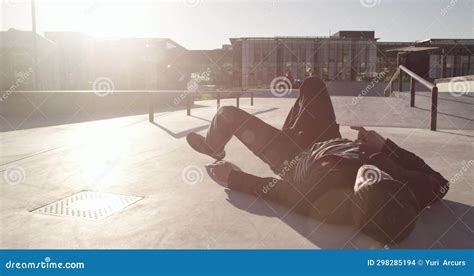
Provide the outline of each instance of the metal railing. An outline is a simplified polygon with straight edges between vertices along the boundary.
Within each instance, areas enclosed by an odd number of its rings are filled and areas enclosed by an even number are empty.
[[[398,77],[398,91],[403,93],[403,73],[407,74],[410,78],[410,107],[415,107],[415,85],[417,81],[431,91],[431,116],[430,129],[435,132],[437,128],[437,116],[438,94],[438,87],[434,84],[424,79],[415,73],[404,66],[400,65],[390,80],[387,86],[384,90],[384,95],[389,96],[393,94],[393,83]]]
[[[191,110],[194,104],[195,97],[199,95],[209,95],[214,96],[217,101],[217,108],[220,108],[221,99],[230,98],[236,98],[236,107],[239,108],[240,106],[240,99],[244,94],[248,94],[250,98],[250,103],[252,107],[254,104],[254,93],[251,91],[198,91],[194,92],[184,91],[180,91],[181,95],[183,95],[185,99],[186,103],[186,110],[187,116],[191,116]],[[154,91],[150,91],[149,96],[148,102],[149,114],[149,122],[154,122]]]
[[[149,121],[154,123],[155,104],[155,94],[176,94],[178,99],[182,99],[186,106],[186,114],[191,117],[191,110],[194,104],[195,99],[199,96],[208,95],[212,96],[213,98],[217,100],[217,108],[219,108],[221,104],[221,99],[235,98],[236,102],[236,107],[240,108],[240,98],[247,94],[250,99],[250,105],[254,106],[254,91],[248,91],[237,90],[233,91],[230,90],[226,91],[194,91],[192,92],[188,90],[112,90],[108,91],[88,90],[47,90],[38,91],[33,90],[29,91],[11,91],[11,93],[85,93],[96,94],[103,98],[107,94],[126,93],[143,93],[147,94]],[[7,91],[0,91],[0,96],[4,93]],[[98,94],[103,93],[102,97]]]

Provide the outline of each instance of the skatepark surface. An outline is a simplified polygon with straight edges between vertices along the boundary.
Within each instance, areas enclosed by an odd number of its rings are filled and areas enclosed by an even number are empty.
[[[156,112],[154,123],[148,122],[148,115],[139,115],[69,124],[61,124],[0,132],[0,173],[4,175],[0,179],[0,248],[72,248],[76,249],[103,248],[205,248],[383,248],[384,246],[361,233],[356,227],[332,225],[290,212],[287,208],[253,196],[227,190],[214,182],[207,174],[204,165],[213,162],[210,158],[192,151],[186,143],[185,136],[192,131],[205,132],[216,110],[216,102],[210,101],[197,101],[190,117],[182,110]],[[440,93],[438,121],[438,131],[429,131],[429,95],[421,93],[417,98],[417,107],[408,108],[408,95],[402,94],[395,97],[332,97],[343,137],[354,139],[357,133],[349,128],[350,125],[362,125],[374,130],[420,156],[452,184],[445,199],[424,210],[419,216],[415,231],[404,241],[392,248],[474,248],[474,214],[473,210],[474,148],[473,98],[469,95],[460,98]],[[74,217],[54,216],[30,212],[81,191],[92,191],[139,197],[141,199],[117,213],[100,220],[90,220]],[[290,98],[256,98],[253,107],[246,98],[241,99],[241,108],[280,128],[294,99]],[[272,176],[270,169],[235,138],[227,145],[227,159],[246,172],[261,176]],[[29,123],[15,118],[9,118],[11,125]],[[223,100],[221,105],[234,105],[234,100]],[[10,170],[16,170],[16,178],[9,177]]]

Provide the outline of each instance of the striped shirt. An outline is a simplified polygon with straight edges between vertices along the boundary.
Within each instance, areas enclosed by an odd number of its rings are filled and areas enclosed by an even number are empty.
[[[359,159],[359,145],[351,140],[343,138],[336,138],[330,140],[313,144],[309,149],[299,154],[298,159],[299,160],[295,167],[293,175],[294,181],[301,182],[305,180],[310,172],[316,160],[324,156],[333,155],[340,156],[345,158],[354,159]]]

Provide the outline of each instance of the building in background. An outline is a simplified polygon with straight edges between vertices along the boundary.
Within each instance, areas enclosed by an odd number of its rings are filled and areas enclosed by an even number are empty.
[[[0,32],[0,90],[4,91],[11,90],[34,90],[36,81],[37,90],[50,90],[57,88],[57,79],[54,74],[55,54],[57,50],[56,44],[52,41],[42,36],[29,31],[22,31],[14,29]]]
[[[474,39],[427,39],[409,43],[385,42],[377,43],[383,58],[378,64],[385,64],[396,65],[403,65],[424,78],[432,81],[436,79],[470,75],[474,75]]]
[[[234,70],[233,57],[233,52],[230,45],[223,45],[221,49],[203,50],[186,50],[174,57],[169,56],[167,63],[167,72],[164,72],[171,86],[187,89],[189,85],[197,85],[201,89],[209,89],[214,90],[228,88],[232,88],[232,79]],[[172,76],[177,73],[177,77]]]
[[[397,48],[407,47],[413,44],[410,42],[377,42],[377,51],[376,72],[387,72],[384,80],[388,81],[392,77],[395,72],[397,68],[397,55],[389,51]]]
[[[132,38],[110,39],[96,39],[81,33],[67,32],[48,32],[44,35],[56,44],[58,49],[56,53],[55,73],[59,81],[59,90],[92,90],[94,81],[100,78],[108,78],[113,84],[115,90],[150,90],[163,89],[168,86],[168,80],[163,79],[169,77],[165,75],[168,60],[181,54],[186,49],[168,38]]]
[[[340,31],[328,37],[252,37],[230,38],[231,45],[223,45],[221,49],[203,50],[189,50],[168,38],[141,38],[97,39],[78,32],[47,32],[42,36],[29,31],[11,30],[0,32],[0,89],[4,91],[9,90],[31,90],[35,89],[42,90],[95,90],[94,84],[97,79],[104,78],[110,80],[115,90],[188,90],[190,85],[195,89],[244,89],[257,87],[268,88],[274,79],[285,75],[290,72],[294,80],[302,80],[308,76],[315,75],[330,81],[370,81],[383,71],[385,80],[389,79],[400,63],[427,79],[432,80],[439,78],[469,75],[474,75],[474,39],[430,39],[413,42],[378,42],[373,31]]]
[[[243,37],[230,39],[234,52],[234,66],[239,79],[239,85],[244,88],[251,87],[268,87],[274,78],[283,76],[290,70],[295,79],[303,79],[309,75],[319,76],[325,80],[358,80],[375,77],[376,71],[376,59],[377,55],[376,42],[373,31],[340,31],[329,37]]]
[[[114,90],[154,90],[187,89],[190,81],[199,78],[199,86],[214,89],[227,88],[232,84],[233,70],[233,57],[231,45],[224,45],[221,49],[205,50],[189,50],[168,38],[135,38],[103,39],[95,38],[79,32],[46,32],[44,36],[36,35],[38,59],[35,63],[34,39],[35,35],[29,31],[12,30],[0,32],[0,49],[2,54],[0,58],[1,71],[0,78],[0,89],[6,91],[13,85],[13,90],[34,90],[34,79],[33,68],[36,63],[38,72],[38,90],[92,90],[100,88],[94,86],[94,82],[99,79],[107,79]]]

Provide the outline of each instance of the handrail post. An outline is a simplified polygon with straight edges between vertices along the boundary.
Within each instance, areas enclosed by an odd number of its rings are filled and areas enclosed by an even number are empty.
[[[153,94],[152,92],[148,92],[148,97],[149,113],[149,122],[154,122],[154,99]]]
[[[410,107],[414,107],[415,105],[415,80],[412,76],[410,79]]]
[[[436,131],[437,127],[437,113],[438,95],[438,88],[439,87],[435,86],[431,89],[432,94],[431,99],[432,97],[431,110],[431,129],[432,131]]]
[[[191,100],[192,96],[188,94],[186,97],[186,102],[187,116],[190,116],[191,114],[192,98]]]
[[[398,82],[399,80],[398,85],[398,91],[401,92],[403,91],[403,70],[400,69],[400,72]]]

